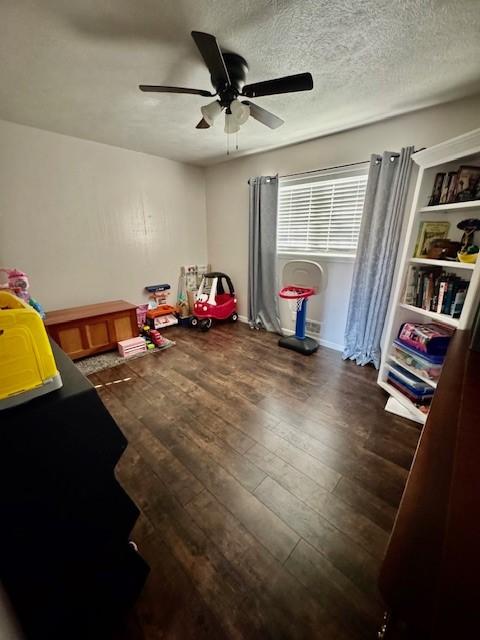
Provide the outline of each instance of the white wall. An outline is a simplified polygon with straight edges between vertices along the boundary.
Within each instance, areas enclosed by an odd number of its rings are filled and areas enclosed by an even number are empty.
[[[203,169],[156,157],[6,122],[0,120],[0,266],[18,267],[30,275],[32,293],[47,310],[122,298],[138,304],[144,297],[143,286],[168,281],[176,292],[180,264],[205,263],[207,258],[205,188]]]
[[[208,231],[208,253],[212,268],[227,272],[232,278],[238,294],[240,313],[245,315],[247,311],[248,210],[248,178],[252,176],[294,173],[366,160],[371,154],[388,150],[397,151],[403,146],[414,145],[417,149],[435,144],[480,126],[480,96],[458,101],[426,109],[370,125],[283,148],[254,155],[241,157],[208,168],[206,172],[207,219]],[[342,347],[343,338],[353,266],[344,262],[337,263],[328,261],[322,265],[327,268],[329,285],[317,307],[312,306],[308,317],[322,322],[322,339],[326,345]]]

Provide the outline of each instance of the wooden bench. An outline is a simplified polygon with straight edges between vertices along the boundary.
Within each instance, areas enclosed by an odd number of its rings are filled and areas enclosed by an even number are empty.
[[[47,332],[72,359],[76,359],[97,353],[116,349],[118,342],[138,335],[138,331],[136,315],[136,306],[123,300],[107,302],[47,312],[45,322]]]

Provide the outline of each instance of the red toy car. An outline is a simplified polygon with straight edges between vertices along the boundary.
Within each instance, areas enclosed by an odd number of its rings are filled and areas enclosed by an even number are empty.
[[[204,275],[196,296],[191,324],[193,326],[199,326],[200,329],[206,331],[212,326],[213,320],[225,320],[229,319],[233,321],[238,321],[237,306],[237,301],[232,282],[229,276],[220,272],[212,272]]]

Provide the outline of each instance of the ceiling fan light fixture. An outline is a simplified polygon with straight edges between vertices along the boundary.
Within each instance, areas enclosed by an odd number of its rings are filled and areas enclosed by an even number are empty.
[[[240,126],[239,124],[232,113],[227,112],[225,116],[225,126],[224,130],[226,134],[231,134],[236,133],[240,130]]]
[[[249,98],[308,91],[313,89],[313,79],[311,74],[306,72],[272,79],[251,84],[247,84],[248,63],[241,55],[230,51],[223,51],[214,35],[198,31],[192,31],[191,35],[209,72],[214,92],[208,90],[164,85],[139,85],[139,89],[144,92],[189,94],[206,97],[219,97],[201,108],[202,118],[195,128],[206,129],[211,127],[222,111],[226,109],[225,130],[227,134],[237,133],[242,125],[251,117],[271,129],[275,129],[285,123],[281,118],[250,101]]]
[[[209,126],[213,126],[215,120],[221,112],[222,108],[219,101],[215,100],[215,101],[201,107],[201,111],[204,119]]]
[[[230,111],[236,122],[240,125],[244,124],[248,119],[250,115],[250,108],[248,105],[241,103],[237,98],[231,102],[230,107]]]

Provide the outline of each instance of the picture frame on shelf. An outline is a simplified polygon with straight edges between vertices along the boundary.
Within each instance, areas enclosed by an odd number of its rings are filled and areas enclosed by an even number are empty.
[[[453,203],[455,200],[455,196],[457,184],[458,176],[458,172],[454,172],[452,176],[452,178],[449,185],[446,203]]]
[[[449,202],[448,198],[450,193],[450,186],[452,182],[457,176],[457,172],[448,172],[444,177],[441,190],[441,195],[439,200],[439,204],[445,204]],[[456,179],[455,182],[456,185]]]
[[[440,172],[436,174],[433,187],[432,193],[428,202],[428,206],[435,206],[439,204],[442,192],[442,188],[444,179],[446,175],[445,172]]]
[[[463,165],[458,169],[454,201],[457,202],[467,202],[475,199],[478,184],[480,181],[480,166]]]
[[[479,180],[476,187],[474,199],[476,200],[480,200],[480,180]]]
[[[430,250],[430,246],[433,241],[440,240],[447,240],[450,227],[450,222],[424,221],[420,223],[414,255],[417,258],[424,258],[428,256]]]

